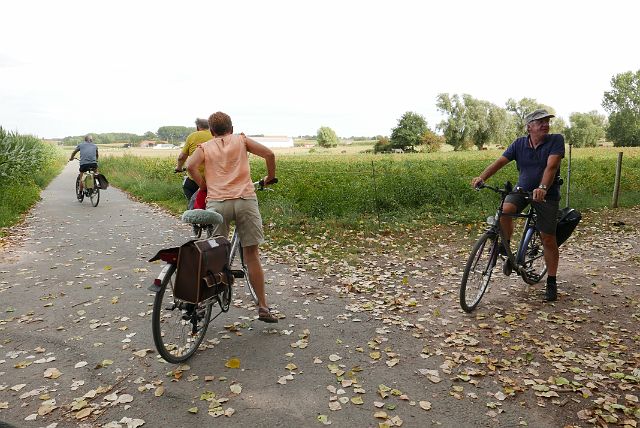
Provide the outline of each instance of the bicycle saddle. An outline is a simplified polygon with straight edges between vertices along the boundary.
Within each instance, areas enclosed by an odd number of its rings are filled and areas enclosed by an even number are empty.
[[[184,212],[182,216],[182,220],[184,223],[205,225],[212,224],[220,224],[224,221],[222,215],[213,210],[199,209],[192,209]]]

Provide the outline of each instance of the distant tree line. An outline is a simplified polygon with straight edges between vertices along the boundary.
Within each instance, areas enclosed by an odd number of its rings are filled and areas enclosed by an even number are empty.
[[[111,144],[115,143],[130,144],[134,146],[139,145],[141,141],[167,141],[172,144],[184,141],[188,135],[196,130],[196,127],[173,126],[162,126],[155,132],[147,131],[144,135],[139,135],[131,133],[87,133],[93,137],[94,144]],[[66,146],[75,146],[83,141],[87,134],[79,136],[70,136],[62,139],[62,144]]]

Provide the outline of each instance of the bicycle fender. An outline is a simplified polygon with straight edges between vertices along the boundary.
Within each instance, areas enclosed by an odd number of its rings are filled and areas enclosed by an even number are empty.
[[[532,226],[531,228],[527,229],[527,230],[519,248],[518,247],[518,252],[516,260],[517,265],[521,265],[524,263],[525,253],[527,246],[528,242],[530,241],[535,230]]]
[[[153,292],[156,293],[161,290],[160,283],[161,285],[163,281],[172,265],[168,263],[163,268],[158,276],[148,288],[148,290]]]

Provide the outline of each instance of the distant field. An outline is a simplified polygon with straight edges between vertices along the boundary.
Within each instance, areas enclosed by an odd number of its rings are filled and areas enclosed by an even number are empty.
[[[338,219],[352,224],[363,218],[389,219],[408,218],[432,218],[442,222],[455,221],[472,222],[484,217],[486,213],[496,209],[495,195],[490,192],[475,192],[469,187],[472,177],[477,176],[502,150],[455,152],[442,152],[431,154],[361,154],[356,151],[343,153],[339,148],[312,152],[277,150],[277,175],[280,180],[275,193],[266,198],[263,207],[277,211],[280,217],[292,225],[304,219]],[[617,151],[624,151],[620,206],[632,206],[640,204],[640,148],[573,149],[571,184],[571,206],[583,209],[609,207],[613,188]],[[144,154],[137,156],[115,156],[105,159],[101,166],[113,184],[139,196],[156,202],[173,201],[167,205],[181,209],[184,202],[180,189],[180,177],[173,173],[174,158],[178,151],[144,149],[128,149],[132,154],[142,150]],[[517,180],[517,170],[512,162],[489,181],[494,185]],[[254,179],[265,174],[263,160],[252,156],[251,162]],[[562,163],[562,176],[566,178],[567,160]],[[565,198],[566,184],[561,191]]]
[[[360,153],[373,148],[373,142],[367,143],[358,142],[357,144],[342,145],[332,148],[323,148],[316,146],[311,147],[297,146],[290,148],[273,148],[272,150],[278,155],[351,155]],[[113,156],[117,157],[122,156],[149,157],[154,157],[163,158],[167,157],[176,158],[180,152],[180,148],[172,149],[165,149],[143,148],[136,147],[128,148],[123,148],[121,144],[116,145],[98,145],[100,156]],[[69,152],[73,151],[73,147],[64,147]]]

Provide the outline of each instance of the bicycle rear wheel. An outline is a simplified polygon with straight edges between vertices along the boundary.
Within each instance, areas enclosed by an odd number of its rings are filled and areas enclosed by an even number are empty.
[[[100,191],[98,188],[94,187],[93,189],[89,190],[90,194],[90,198],[92,206],[95,207],[97,206],[100,200]]]
[[[547,267],[544,257],[544,252],[541,237],[539,231],[532,227],[526,231],[518,257],[518,263],[524,267],[525,271],[525,275],[523,275],[523,279],[527,284],[532,285],[541,281],[547,271]]]
[[[256,304],[258,304],[258,297],[252,284],[249,277],[249,272],[245,263],[241,244],[235,231],[231,243],[232,243],[230,261],[230,269],[235,270],[242,271],[244,275],[244,282],[246,290],[245,294],[250,296],[251,300]]]
[[[465,312],[471,312],[476,308],[487,289],[490,281],[493,270],[495,267],[498,255],[498,239],[496,234],[492,232],[485,232],[475,244],[470,254],[466,264],[460,287],[460,305]]]
[[[82,191],[81,193],[80,188],[80,176],[79,174],[76,180],[76,194],[77,200],[81,203],[83,202],[84,196],[84,192]]]
[[[204,338],[209,324],[213,303],[195,305],[175,298],[173,292],[175,281],[176,265],[171,265],[161,283],[160,288],[155,297],[152,315],[152,329],[154,342],[157,349],[162,358],[171,363],[177,364],[185,361],[193,355],[197,350]]]

